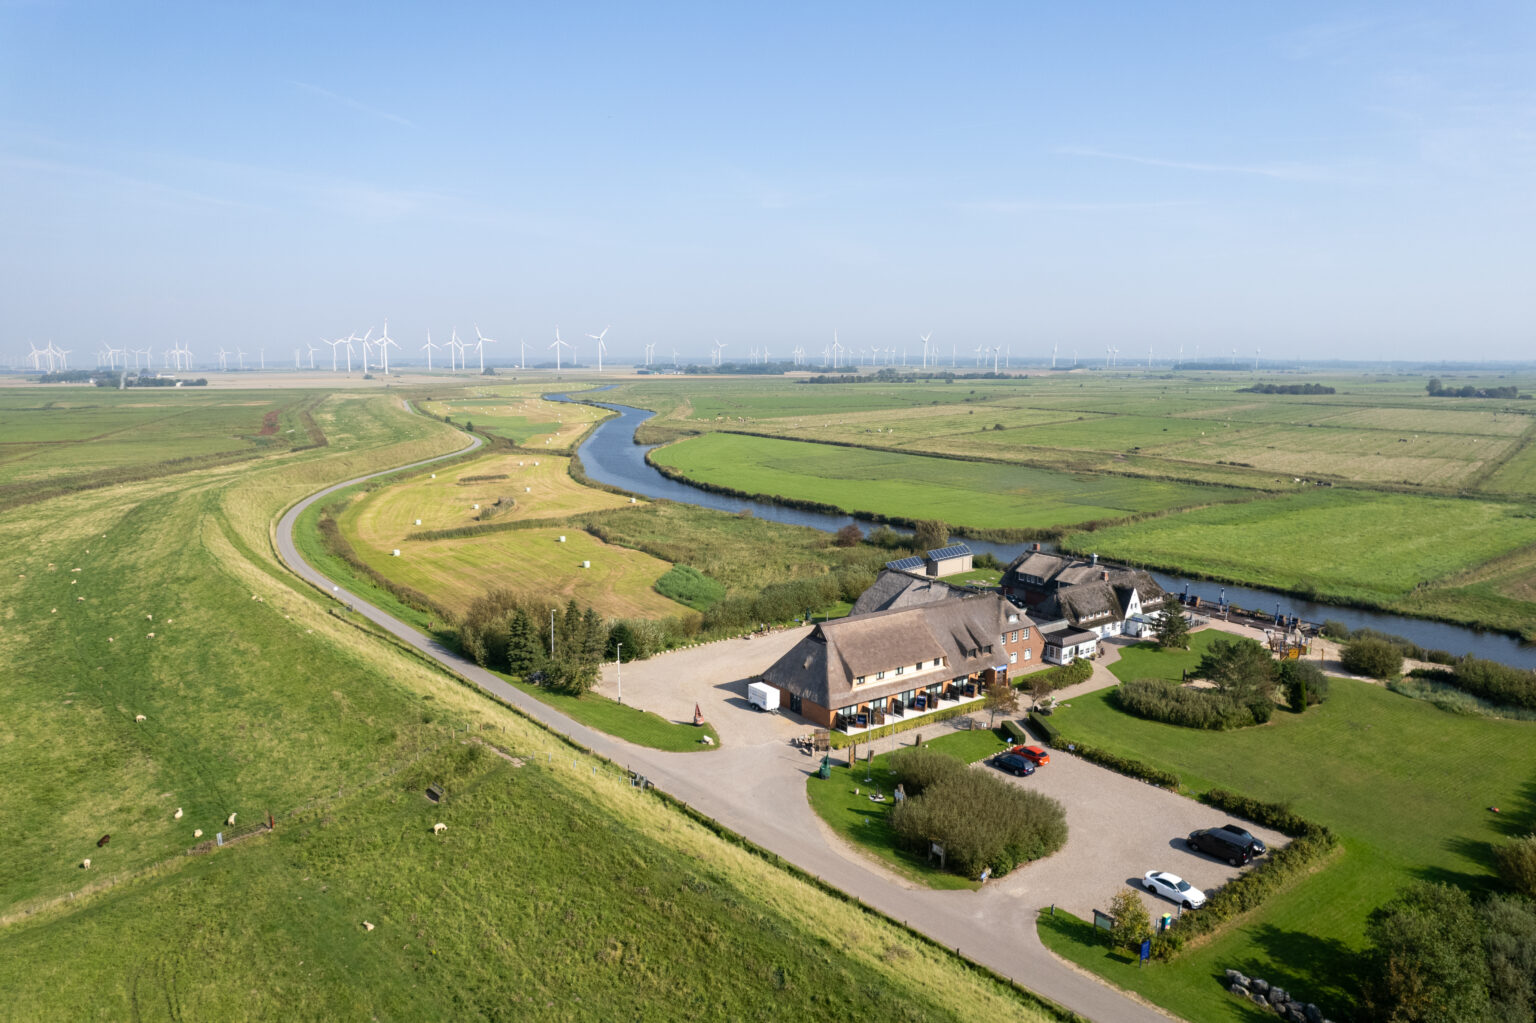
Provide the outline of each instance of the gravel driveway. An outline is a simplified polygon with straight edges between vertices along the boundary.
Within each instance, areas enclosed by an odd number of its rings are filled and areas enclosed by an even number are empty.
[[[1190,831],[1238,820],[1217,809],[1118,774],[1061,751],[1051,750],[1051,762],[1026,778],[1017,778],[980,763],[974,769],[992,772],[1009,782],[1053,796],[1066,806],[1069,835],[1067,845],[1052,857],[1015,871],[998,883],[1008,895],[1021,899],[1021,912],[1053,903],[1080,917],[1091,918],[1092,909],[1106,909],[1112,896],[1134,882],[1155,919],[1164,912],[1179,912],[1174,905],[1140,889],[1139,882],[1148,870],[1165,870],[1176,874],[1207,891],[1237,876],[1240,869],[1185,848],[1184,839]],[[1286,837],[1269,829],[1243,824],[1272,849],[1286,842]]]

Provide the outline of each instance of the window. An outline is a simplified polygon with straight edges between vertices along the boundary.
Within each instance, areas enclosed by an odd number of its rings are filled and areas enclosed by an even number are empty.
[[[992,644],[987,644],[984,649],[986,653],[991,654],[993,649]]]
[[[867,676],[858,676],[855,680],[855,685],[864,685],[867,681]]]
[[[1009,664],[1016,664],[1018,661],[1018,656],[1017,652],[1009,652]]]
[[[1031,660],[1031,652],[1028,648],[1023,651],[1023,660],[1027,661]]]
[[[905,666],[900,666],[895,669],[895,674],[898,676],[905,674],[906,668]]]
[[[1030,637],[1030,632],[1029,628],[1023,628],[1020,633],[1023,640],[1028,641]]]
[[[876,680],[883,680],[886,675],[886,671],[879,671],[876,675]]]
[[[1018,615],[1015,613],[1010,613],[1008,616],[1008,622],[1011,624],[1016,624],[1018,621]]]
[[[1019,630],[1014,630],[1009,634],[1008,643],[1016,643],[1019,639]]]

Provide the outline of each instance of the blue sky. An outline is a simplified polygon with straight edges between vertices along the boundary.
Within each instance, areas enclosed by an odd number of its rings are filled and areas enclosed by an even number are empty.
[[[735,349],[820,350],[836,327],[846,345],[900,347],[933,330],[935,345],[1007,344],[1019,356],[1077,349],[1089,361],[1111,344],[1139,357],[1262,349],[1266,358],[1531,358],[1536,332],[1536,4],[1364,5],[1185,3],[995,4],[87,4],[0,1],[0,359],[50,337],[64,345],[188,343],[201,357],[226,342],[273,352],[382,323],[411,350],[452,328],[538,344],[611,325],[616,356],[649,342],[701,358],[716,335]]]

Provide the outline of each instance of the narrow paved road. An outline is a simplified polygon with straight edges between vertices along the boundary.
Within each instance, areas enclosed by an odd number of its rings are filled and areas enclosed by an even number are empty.
[[[275,539],[280,556],[294,573],[457,674],[556,731],[613,760],[647,775],[658,787],[760,845],[870,905],[1075,1012],[1102,1023],[1166,1023],[1167,1016],[1056,960],[1039,941],[1033,920],[1040,901],[1000,887],[974,892],[941,892],[909,887],[832,848],[805,797],[803,782],[809,763],[784,744],[727,748],[708,753],[666,753],[638,746],[596,731],[557,712],[329,580],[301,558],[292,538],[297,519],[310,505],[343,488],[371,478],[449,458],[481,445],[479,437],[460,451],[335,484],[299,502],[279,519]]]

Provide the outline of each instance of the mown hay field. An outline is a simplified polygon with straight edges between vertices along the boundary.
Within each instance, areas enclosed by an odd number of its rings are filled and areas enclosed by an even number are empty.
[[[1111,476],[1081,476],[1023,467],[981,463],[759,437],[713,433],[658,449],[652,458],[694,479],[747,492],[820,502],[851,511],[863,511],[915,519],[939,519],[956,526],[1039,530],[1237,498],[1242,492]]]
[[[558,450],[567,448],[578,440],[591,424],[611,414],[595,407],[573,403],[547,401],[533,394],[476,388],[465,394],[424,402],[422,410],[434,415],[448,417],[461,426],[471,422],[476,430],[505,438],[520,446]]]
[[[1232,931],[1158,969],[1146,992],[1190,1020],[1244,1018],[1228,1011],[1234,1000],[1208,978],[1231,966],[1283,985],[1344,1015],[1353,993],[1351,954],[1362,947],[1367,915],[1408,882],[1422,877],[1486,889],[1494,884],[1490,844],[1506,840],[1517,823],[1535,813],[1530,780],[1536,776],[1536,724],[1457,716],[1364,682],[1334,680],[1328,701],[1300,716],[1280,711],[1269,725],[1227,732],[1195,730],[1140,719],[1114,708],[1110,690],[1075,698],[1055,719],[1063,734],[1177,773],[1192,792],[1220,787],[1291,807],[1296,813],[1332,828],[1343,840],[1343,852],[1322,869],[1269,901]],[[1142,990],[1126,970],[1112,973],[1116,982]],[[1413,751],[1455,750],[1456,756],[1430,757]]]
[[[1369,606],[1391,606],[1417,588],[1536,543],[1536,516],[1525,506],[1505,502],[1315,488],[1298,494],[1239,504],[1214,506],[1065,537],[1063,547],[1147,565],[1175,567],[1179,570]]]
[[[378,488],[351,505],[341,524],[351,539],[379,550],[397,547],[409,533],[471,526],[480,521],[512,521],[524,519],[557,517],[629,505],[629,498],[578,484],[568,473],[569,457],[502,451],[434,472],[428,471]],[[504,502],[502,509],[494,507],[498,499]]]

